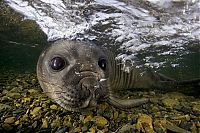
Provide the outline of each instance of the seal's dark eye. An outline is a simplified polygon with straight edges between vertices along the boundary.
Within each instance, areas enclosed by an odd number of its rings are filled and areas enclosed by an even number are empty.
[[[106,67],[107,63],[106,59],[99,59],[98,64],[101,69],[106,70]]]
[[[50,65],[53,70],[59,71],[61,70],[65,67],[66,63],[65,60],[61,57],[55,57],[51,60]]]

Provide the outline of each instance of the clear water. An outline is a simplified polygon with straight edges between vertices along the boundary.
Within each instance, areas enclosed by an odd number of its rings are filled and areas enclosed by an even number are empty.
[[[35,72],[37,62],[39,55],[43,48],[42,49],[41,45],[37,45],[34,47],[32,47],[36,44],[28,44],[28,41],[27,44],[23,43],[10,42],[0,41],[0,47],[1,45],[0,54],[0,67],[1,65],[0,71],[3,72],[10,72],[8,71],[17,72]]]
[[[24,19],[30,19],[35,21],[40,27],[42,31],[46,34],[49,41],[55,40],[61,38],[83,40],[92,41],[93,43],[114,49],[117,54],[116,58],[125,61],[130,60],[134,67],[141,67],[148,66],[168,76],[180,79],[187,79],[200,77],[200,0],[184,0],[186,1],[165,0],[159,1],[151,0],[140,2],[136,0],[123,1],[117,0],[92,0],[89,2],[82,0],[32,0],[3,0],[7,4],[17,12],[24,15]],[[0,58],[0,65],[5,69],[16,69],[16,68],[34,71],[39,54],[44,46],[44,42],[36,46],[35,43],[27,41],[15,40],[13,44],[8,38],[6,41],[1,41]],[[23,35],[18,34],[19,37]]]

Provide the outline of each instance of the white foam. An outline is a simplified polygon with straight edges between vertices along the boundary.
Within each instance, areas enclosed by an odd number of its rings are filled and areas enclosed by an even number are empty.
[[[104,25],[114,22],[111,26],[112,28],[105,30],[104,34],[108,36],[108,39],[111,38],[115,40],[115,43],[121,44],[119,48],[132,53],[132,54],[121,53],[117,58],[126,59],[134,57],[142,50],[148,50],[148,48],[165,46],[172,49],[165,51],[162,50],[157,53],[157,55],[177,54],[179,51],[179,55],[187,53],[187,49],[184,48],[188,45],[189,40],[200,40],[200,20],[199,22],[200,14],[200,0],[189,0],[189,4],[183,8],[174,8],[170,12],[170,6],[175,1],[171,0],[147,0],[159,7],[167,10],[171,16],[165,19],[165,21],[159,20],[155,17],[146,9],[142,8],[138,5],[132,5],[116,0],[95,0],[89,4],[79,2],[72,5],[65,5],[62,0],[38,0],[34,1],[16,0],[5,0],[9,5],[11,7],[25,16],[26,19],[31,19],[36,21],[44,32],[48,35],[48,40],[55,40],[59,38],[80,39],[86,38],[90,40],[96,39],[99,37],[95,34],[88,34],[87,32],[90,28],[99,24]],[[83,9],[87,9],[89,5],[93,6],[94,5],[98,6],[99,5],[103,6],[122,11],[120,12],[115,12],[111,13],[104,10],[100,11],[94,11],[89,15],[85,19],[80,7],[83,7]],[[145,64],[148,65],[159,66],[159,62],[154,62]],[[182,9],[185,13],[181,13]],[[164,64],[160,61],[160,65]],[[177,10],[178,14],[175,14]],[[103,34],[100,31],[99,34]],[[83,36],[77,36],[81,34]]]

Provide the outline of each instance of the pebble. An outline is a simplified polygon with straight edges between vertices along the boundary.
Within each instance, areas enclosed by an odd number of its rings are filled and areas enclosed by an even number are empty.
[[[96,127],[92,126],[94,127],[92,127],[89,129],[90,133],[96,133]]]
[[[20,87],[15,87],[8,92],[13,93],[11,92],[15,93],[13,92],[19,92],[23,89]]]
[[[20,123],[20,121],[18,120],[17,121],[16,120],[14,124],[16,125],[19,125]]]
[[[189,121],[190,120],[190,116],[188,115],[182,115],[180,116],[172,117],[172,119],[177,120],[185,121]]]
[[[84,132],[88,131],[88,126],[87,125],[83,125],[82,129],[81,127],[82,132]]]
[[[50,106],[50,109],[55,110],[59,107],[58,106],[54,104]]]
[[[198,105],[193,105],[192,110],[199,114],[200,114],[200,104],[196,104]]]
[[[119,133],[134,133],[136,129],[136,127],[132,125],[128,124],[127,124],[123,126],[118,130],[115,132]]]
[[[7,93],[6,96],[14,99],[17,99],[21,97],[20,93],[16,93],[15,92],[11,93]]]
[[[64,126],[68,127],[72,127],[71,117],[70,119],[70,117],[65,117],[63,123]]]
[[[29,95],[34,95],[39,93],[39,91],[35,89],[30,89],[27,91],[31,94]]]
[[[64,128],[60,128],[54,133],[66,133],[67,129],[66,127],[62,127]]]
[[[8,93],[10,91],[6,90],[3,90],[2,93],[4,95]]]
[[[1,103],[2,102],[12,101],[13,99],[7,96],[2,96],[4,97],[1,97],[0,101],[1,99]]]
[[[31,97],[25,97],[20,101],[23,103],[30,103],[31,101]]]
[[[41,114],[42,110],[40,109],[43,107],[35,107],[31,112],[30,110],[30,114],[34,117],[39,116]]]
[[[164,105],[164,106],[173,108],[174,107],[178,105],[179,105],[179,101],[169,98],[166,98],[162,100],[162,102]]]
[[[6,123],[4,123],[3,125],[2,123],[2,128],[7,131],[10,131],[14,128],[12,126]]]
[[[4,110],[9,110],[13,108],[9,105],[0,103],[0,112]]]
[[[118,111],[114,111],[113,116],[113,120],[116,120],[118,118],[119,114],[119,112]]]
[[[42,124],[41,128],[48,128],[48,120],[46,118],[42,118]]]
[[[98,126],[102,128],[102,127],[110,125],[109,124],[109,123],[107,119],[101,116],[95,116],[93,119],[94,123]]]
[[[137,130],[140,131],[147,133],[154,133],[155,132],[153,128],[153,124],[152,126],[153,122],[152,124],[153,121],[151,117],[145,114],[141,114],[140,116],[139,114],[138,120],[136,126]]]
[[[86,123],[92,121],[93,117],[92,115],[88,115],[83,121],[83,123]]]
[[[59,118],[57,116],[56,119],[53,120],[50,125],[51,125],[51,128],[56,128],[60,126],[60,122],[61,122]]]
[[[13,124],[14,123],[16,118],[14,117],[9,117],[5,119],[4,122],[5,123],[9,124]]]
[[[38,125],[38,121],[35,121],[32,125],[33,128],[35,129]]]
[[[198,131],[197,126],[193,123],[190,129],[191,129],[192,133],[198,133]]]
[[[0,115],[2,123],[0,123],[0,130],[2,129],[8,131],[13,130],[13,128],[17,132],[30,130],[30,128],[33,128],[35,132],[43,131],[46,132],[52,132],[63,133],[68,131],[73,132],[77,131],[78,132],[103,133],[120,132],[142,132],[140,133],[149,132],[163,132],[163,133],[167,130],[165,126],[167,121],[169,121],[174,125],[168,126],[168,130],[173,131],[173,129],[183,131],[187,130],[196,133],[198,133],[200,129],[199,117],[200,109],[199,98],[193,98],[193,101],[186,96],[181,94],[171,93],[162,94],[160,93],[150,94],[153,98],[154,94],[156,96],[156,100],[152,100],[150,104],[146,104],[145,106],[136,107],[132,109],[124,111],[116,108],[112,106],[105,102],[99,104],[96,109],[79,113],[75,112],[71,112],[67,111],[61,107],[50,100],[46,95],[41,92],[40,87],[37,87],[32,84],[31,80],[37,77],[29,74],[28,76],[21,76],[18,83],[14,86],[6,87],[5,88],[0,96]],[[15,97],[16,93],[20,94],[20,98],[14,98],[11,96]],[[141,97],[144,93],[147,97],[149,93],[140,92]],[[23,88],[20,92],[18,88],[19,87]],[[133,94],[137,96],[138,94],[134,92]],[[184,130],[180,127],[186,127]],[[33,83],[38,86],[38,83]],[[24,87],[24,83],[26,87]]]
[[[153,124],[154,126],[155,131],[158,133],[166,133],[167,132],[166,125],[166,120],[164,119],[162,120],[155,120]]]

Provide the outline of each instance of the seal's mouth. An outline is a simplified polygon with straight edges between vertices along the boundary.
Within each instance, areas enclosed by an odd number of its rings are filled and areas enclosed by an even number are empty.
[[[96,106],[98,102],[103,101],[106,99],[107,99],[108,94],[104,92],[103,87],[99,79],[95,76],[88,76],[86,77],[85,77],[80,80],[78,86],[77,84],[77,88],[79,88],[80,92],[80,99],[83,100],[84,100],[84,102],[82,106],[79,108],[87,108]]]
[[[108,93],[106,90],[104,83],[104,80],[103,82],[94,74],[90,72],[89,74],[85,72],[83,73],[79,73],[81,74],[78,78],[74,79],[74,77],[72,77],[72,80],[76,80],[76,84],[75,86],[69,83],[68,84],[64,83],[63,84],[62,86],[55,83],[42,80],[43,88],[47,88],[43,90],[46,94],[61,106],[67,110],[72,111],[80,111],[94,108],[99,102],[104,101],[108,98]]]

